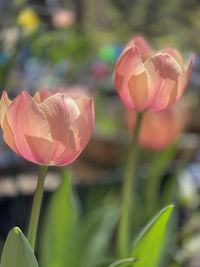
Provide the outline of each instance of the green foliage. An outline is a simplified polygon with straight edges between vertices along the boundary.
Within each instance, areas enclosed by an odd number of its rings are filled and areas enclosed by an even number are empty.
[[[71,241],[71,245],[69,249],[69,253],[68,258],[66,262],[68,266],[79,267],[92,267],[96,266],[104,260],[108,255],[110,242],[113,232],[113,230],[116,225],[118,217],[118,207],[114,204],[106,206],[92,212],[85,217],[80,220],[74,233],[74,237]]]
[[[71,179],[69,175],[65,172],[63,172],[62,179],[62,183],[54,194],[52,198],[44,220],[44,223],[42,231],[41,244],[41,262],[42,266],[47,267],[59,267],[64,266],[67,261],[66,254],[66,250],[69,245],[69,241],[72,231],[76,224],[78,213],[75,201],[72,194],[72,190]]]
[[[199,35],[200,24],[199,17],[200,11],[199,0],[170,0],[166,1],[150,0],[131,0],[127,1],[121,0],[110,0],[109,2],[113,4],[113,6],[118,12],[121,17],[121,22],[119,19],[118,25],[125,24],[129,29],[130,38],[134,33],[140,33],[152,39],[155,43],[159,45],[159,43],[176,46],[182,49],[188,50],[200,50],[200,43],[199,38],[195,38]],[[122,27],[120,40],[123,35],[123,29]]]
[[[177,149],[175,145],[173,145],[160,152],[155,154],[155,156],[150,164],[150,171],[148,176],[146,179],[146,183],[144,184],[145,188],[143,196],[145,200],[146,214],[147,212],[146,217],[149,218],[155,211],[161,209],[160,204],[161,202],[159,198],[159,194],[161,185],[161,182],[166,172],[177,152]],[[162,203],[164,206],[170,204],[166,202],[169,200],[169,196],[168,196],[172,190],[172,187],[170,190],[170,184],[168,187],[169,190],[168,194],[166,191],[165,203]],[[173,181],[175,181],[175,177],[173,177]],[[174,186],[174,183],[172,183],[172,186]]]
[[[38,264],[33,251],[30,246],[27,240],[19,228],[18,229],[17,227],[12,229],[9,233],[4,246],[1,261],[0,267],[38,267]]]
[[[127,266],[130,266],[130,262],[131,263],[135,262],[135,259],[133,258],[127,258],[125,259],[119,260],[115,262],[108,266],[109,267],[125,266],[123,267]]]
[[[36,56],[48,59],[54,63],[55,63],[61,60],[68,59],[73,59],[73,61],[81,62],[88,58],[89,52],[91,52],[91,45],[86,35],[84,35],[74,30],[59,30],[55,31],[45,32],[39,36],[32,44],[32,51]]]
[[[78,216],[78,211],[73,197],[70,177],[65,173],[62,178],[62,182],[60,186],[53,196],[50,203],[49,208],[45,217],[41,239],[41,248],[40,252],[41,260],[41,266],[46,267],[92,267],[96,266],[104,260],[108,254],[109,250],[110,240],[113,233],[113,229],[116,225],[118,218],[118,205],[115,203],[108,205],[102,207],[89,213],[89,214],[83,217]]]
[[[164,242],[164,236],[166,231],[166,227],[173,209],[172,205],[163,209],[159,214],[155,216],[151,222],[146,226],[137,239],[134,244],[131,254],[131,256],[137,260],[137,261],[132,264],[132,266],[137,267],[156,267],[158,266],[162,251],[162,249]]]

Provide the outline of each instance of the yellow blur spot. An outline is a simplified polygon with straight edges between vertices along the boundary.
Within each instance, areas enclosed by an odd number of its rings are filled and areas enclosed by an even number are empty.
[[[40,19],[34,10],[30,8],[25,8],[27,9],[24,9],[20,12],[18,17],[17,20],[18,24],[24,28],[26,30],[30,31],[34,30],[38,28],[40,24]]]

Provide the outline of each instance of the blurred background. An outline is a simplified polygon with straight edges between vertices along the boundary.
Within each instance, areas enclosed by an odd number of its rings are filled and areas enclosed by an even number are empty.
[[[32,94],[39,89],[59,90],[60,88],[81,91],[93,96],[95,101],[96,127],[92,138],[86,149],[78,160],[69,167],[73,180],[83,216],[115,198],[119,198],[123,173],[124,163],[131,135],[127,129],[127,115],[113,87],[112,75],[116,61],[127,42],[136,35],[143,35],[156,50],[166,46],[176,47],[183,54],[186,62],[191,54],[195,54],[195,61],[191,80],[186,93],[178,109],[178,114],[173,111],[173,119],[159,118],[154,117],[147,119],[147,130],[152,129],[150,140],[141,141],[142,147],[142,160],[139,165],[137,191],[139,197],[150,200],[151,204],[143,215],[141,211],[145,201],[138,201],[137,219],[134,223],[134,232],[141,228],[160,208],[171,202],[175,202],[177,207],[171,227],[175,233],[172,247],[167,249],[167,256],[162,264],[171,267],[179,266],[196,267],[200,265],[200,117],[200,0],[170,0],[166,1],[150,0],[9,0],[0,0],[0,89],[2,93],[5,88],[11,98],[15,96],[22,90],[27,90]],[[33,194],[35,188],[37,173],[37,167],[16,156],[4,143],[1,134],[0,147],[0,237],[2,244],[10,228],[17,225],[26,231]],[[48,201],[60,182],[60,172],[55,168],[50,168],[46,183],[44,207],[44,212]],[[152,141],[160,138],[164,140],[159,146]],[[151,170],[152,165],[157,172],[156,176]],[[169,138],[169,131],[174,133]],[[157,177],[151,182],[152,176]],[[162,161],[159,165],[158,158]]]

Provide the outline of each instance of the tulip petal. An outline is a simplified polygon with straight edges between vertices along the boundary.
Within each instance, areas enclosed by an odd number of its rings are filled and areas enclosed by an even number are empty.
[[[134,108],[134,105],[132,101],[128,85],[129,77],[133,75],[135,75],[144,71],[144,67],[142,62],[141,57],[137,49],[138,48],[133,47],[122,54],[117,62],[114,75],[114,81],[117,91],[121,98],[124,103],[131,108]]]
[[[130,94],[136,110],[140,111],[144,110],[145,107],[147,103],[149,95],[148,92],[148,80],[146,72],[142,72],[141,74],[137,75],[132,75],[130,78],[128,83]]]
[[[178,84],[178,83],[179,82],[168,79],[164,80],[166,81],[163,81],[162,85],[160,88],[160,89],[156,95],[152,104],[152,110],[157,111],[161,111],[166,108],[173,105],[177,100]]]
[[[139,70],[140,72],[141,65],[142,63],[141,56],[137,48],[135,47],[129,48],[131,49],[126,50],[126,52],[121,55],[116,64],[117,74],[121,74],[121,75],[132,72],[132,73],[136,74],[138,71]]]
[[[77,146],[77,140],[78,136],[70,129],[68,129],[67,134],[67,136],[65,142],[66,142],[66,146],[64,147],[62,147],[62,143],[60,144],[57,142],[58,148],[56,151],[56,148],[53,155],[52,153],[52,160],[51,158],[52,165],[56,165],[61,166],[67,165],[74,161],[79,155],[81,152],[81,151]]]
[[[150,57],[152,56],[153,52],[152,48],[150,46],[142,36],[138,36],[133,39],[133,42],[139,51],[140,55],[141,53],[142,61],[144,62]]]
[[[169,78],[169,79],[173,80],[177,80],[180,75],[182,71],[180,66],[173,57],[172,57],[167,54],[158,54],[156,55],[151,57],[150,59],[154,65],[155,69],[159,74],[159,76],[163,79]]]
[[[41,103],[47,98],[52,95],[53,95],[53,92],[50,91],[46,89],[41,89],[35,93],[33,97],[33,98],[37,103]]]
[[[77,106],[75,102],[69,97],[66,94],[58,93],[48,98],[42,103],[40,104],[40,108],[44,113],[45,114],[51,129],[51,132],[53,140],[53,145],[51,155],[51,160],[53,160],[57,158],[64,153],[64,151],[70,147],[68,133],[69,135],[68,131],[71,125],[76,119],[80,114],[79,108]]]
[[[159,89],[155,91],[154,98],[153,96],[151,108],[156,111],[160,111],[164,109],[169,106],[173,105],[176,101],[177,100],[178,88],[178,80],[180,77],[182,72],[181,68],[177,62],[170,56],[166,54],[158,54],[150,58],[150,61],[153,65],[159,77],[160,82]]]
[[[183,71],[184,68],[184,64],[182,56],[179,52],[179,51],[173,48],[169,47],[166,48],[161,51],[163,54],[167,54],[174,58],[181,67]]]
[[[40,108],[44,113],[49,123],[51,130],[52,139],[60,141],[67,130],[73,122],[80,114],[80,112],[75,102],[69,97],[65,94],[57,93],[56,94],[52,96],[47,98],[44,102],[40,104]]]
[[[87,99],[89,100],[83,99],[82,102],[81,111],[80,115],[73,123],[71,127],[71,128],[76,136],[79,135],[79,138],[77,138],[78,141],[81,149],[83,150],[84,146],[85,147],[89,140],[93,130],[94,126],[94,108],[92,98]]]
[[[7,94],[6,91],[4,91],[1,98],[0,103],[0,120],[1,126],[4,119],[5,114],[8,108],[8,107],[11,103],[10,99],[9,99]]]
[[[20,154],[20,153],[16,145],[13,132],[11,128],[8,123],[7,117],[5,114],[4,119],[1,126],[2,126],[3,132],[3,138],[6,144],[18,154]]]
[[[37,163],[43,164],[45,165],[49,165],[51,158],[52,142],[49,141],[45,139],[44,138],[27,135],[25,135],[26,139],[26,140],[31,151],[34,156],[37,160]]]
[[[144,67],[144,71],[139,74],[138,72],[137,75],[132,75],[129,79],[129,88],[131,97],[134,104],[134,108],[138,111],[142,111],[146,109],[148,107],[152,100],[155,94],[160,86],[160,78],[153,65],[151,61],[146,61],[143,66]]]
[[[183,72],[179,79],[178,89],[178,93],[177,97],[178,99],[180,98],[182,94],[185,90],[189,82],[190,76],[191,78],[192,68],[194,63],[194,59],[195,59],[193,55],[190,59],[188,64],[186,68],[186,71]]]
[[[68,145],[62,155],[58,158],[53,161],[55,161],[57,165],[66,165],[75,160],[80,154],[88,143],[92,133],[94,125],[94,108],[92,99],[88,99],[86,102],[86,99],[82,99],[82,103],[80,105],[80,99],[79,102],[79,107],[82,107],[81,112],[79,116],[72,124],[69,130],[68,135]]]
[[[45,148],[46,150],[46,141],[49,145],[48,149],[50,154],[51,148],[51,144],[52,139],[49,125],[44,114],[40,110],[37,105],[33,100],[26,92],[22,92],[19,96],[15,98],[11,105],[9,107],[7,114],[8,123],[14,135],[15,142],[20,155],[29,160],[36,163],[42,163],[39,158],[37,158],[40,152],[36,153],[36,151],[31,149],[32,145],[30,141],[31,138],[40,138],[45,141],[37,145],[38,150]],[[43,139],[45,135],[45,140]],[[42,160],[45,161],[45,159]]]
[[[179,115],[179,109],[175,108],[174,110],[170,109],[161,112],[157,112],[149,111],[145,112],[142,122],[141,129],[139,136],[139,144],[150,149],[159,150],[164,148],[173,142],[184,127],[185,123],[184,117]],[[136,112],[132,110],[126,110],[126,114],[127,126],[132,134],[135,127]]]

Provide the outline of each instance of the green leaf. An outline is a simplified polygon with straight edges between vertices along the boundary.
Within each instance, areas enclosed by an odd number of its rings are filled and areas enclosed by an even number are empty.
[[[137,267],[157,267],[159,263],[160,258],[164,241],[164,235],[166,231],[167,224],[169,220],[171,213],[173,209],[173,205],[171,205],[161,210],[159,214],[155,216],[151,222],[147,225],[136,240],[133,247],[131,254],[131,257],[135,258],[137,261],[132,264],[132,266]]]
[[[81,266],[80,264],[76,267],[82,266],[85,267],[92,267],[98,264],[101,260],[107,256],[110,244],[110,241],[112,236],[119,217],[119,209],[117,203],[113,203],[106,206],[90,214],[89,218],[85,222],[85,232],[86,236],[85,243],[86,245],[84,251],[83,262]]]
[[[68,255],[67,262],[66,261],[67,266],[80,267],[92,267],[97,266],[107,257],[109,253],[110,241],[117,223],[119,215],[119,209],[115,202],[111,204],[89,213],[89,214],[80,220],[76,230],[73,234],[73,240],[71,240],[70,246],[67,251]]]
[[[132,263],[136,261],[134,258],[127,258],[125,259],[119,260],[109,265],[108,267],[113,267],[122,266],[126,267],[124,266],[130,266],[130,263]]]
[[[119,216],[119,209],[118,205],[115,201],[111,204],[107,204],[97,210],[91,212],[85,216],[80,217],[77,211],[74,198],[73,199],[72,188],[69,177],[65,173],[61,184],[57,191],[53,195],[46,215],[44,218],[44,224],[42,229],[40,254],[41,260],[41,266],[46,267],[64,267],[68,266],[77,267],[93,267],[100,263],[109,253],[109,247],[111,238]]]
[[[167,169],[169,166],[172,160],[175,156],[177,152],[177,149],[175,145],[173,145],[160,152],[155,154],[152,161],[150,165],[150,172],[146,180],[145,187],[145,195],[144,193],[146,212],[147,218],[151,218],[152,214],[157,210],[160,209],[160,205],[161,201],[159,201],[159,196],[161,181],[166,173]]]
[[[33,251],[24,235],[18,227],[12,229],[9,233],[4,246],[1,261],[0,267],[38,267],[38,264]]]
[[[48,209],[45,217],[44,218],[44,222],[42,230],[40,251],[41,259],[41,265],[44,267],[65,267],[67,263],[67,259],[66,250],[69,245],[71,238],[73,230],[76,225],[78,214],[76,203],[73,194],[72,190],[71,179],[68,173],[63,169],[62,175],[62,179],[61,183],[59,187],[53,195]]]

